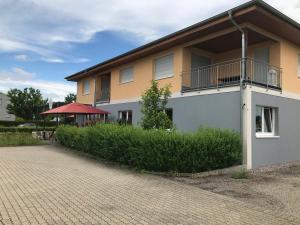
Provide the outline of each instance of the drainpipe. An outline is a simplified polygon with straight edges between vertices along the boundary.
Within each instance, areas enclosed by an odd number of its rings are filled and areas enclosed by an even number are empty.
[[[93,92],[94,96],[93,106],[96,107],[96,76],[94,76],[94,94]]]
[[[246,33],[236,22],[233,18],[232,13],[232,11],[228,11],[229,18],[233,25],[241,32],[242,50],[241,70],[240,87],[240,134],[242,143],[243,155],[243,163],[246,164],[247,162],[247,148],[246,141],[247,141],[246,137],[247,135],[245,131],[246,125],[246,120],[245,122],[246,116],[246,111],[245,90],[246,69],[247,59],[247,40]]]

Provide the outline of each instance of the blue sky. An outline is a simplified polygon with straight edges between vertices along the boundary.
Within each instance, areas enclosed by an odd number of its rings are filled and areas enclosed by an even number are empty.
[[[84,0],[80,1],[66,0],[0,0],[0,91],[5,92],[11,88],[22,88],[32,86],[41,90],[44,96],[56,100],[62,100],[67,93],[76,92],[75,83],[65,81],[64,77],[139,46],[160,37],[229,9],[247,1],[241,0],[234,1],[222,0],[203,1],[195,0],[154,0],[150,1],[132,0]],[[267,2],[299,22],[300,18],[300,0],[269,0]]]

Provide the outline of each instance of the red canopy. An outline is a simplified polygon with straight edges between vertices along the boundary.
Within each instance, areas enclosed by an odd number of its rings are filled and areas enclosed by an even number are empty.
[[[40,113],[43,114],[83,114],[109,114],[109,112],[99,109],[92,107],[91,105],[87,105],[78,103],[70,103],[65,105]]]

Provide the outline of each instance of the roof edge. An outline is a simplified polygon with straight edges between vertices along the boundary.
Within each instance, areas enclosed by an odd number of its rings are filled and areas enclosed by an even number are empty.
[[[122,58],[124,57],[140,51],[146,49],[171,38],[193,29],[204,25],[215,20],[219,19],[228,15],[228,11],[232,11],[234,13],[237,11],[256,5],[274,14],[283,20],[296,28],[300,30],[300,24],[294,20],[282,13],[278,10],[272,6],[268,4],[262,0],[252,0],[228,10],[209,18],[187,27],[167,35],[160,38],[138,47],[119,55],[99,63],[86,69],[80,71],[66,77],[64,78],[69,81],[76,81],[77,79],[76,77],[85,73],[89,72],[94,69]]]

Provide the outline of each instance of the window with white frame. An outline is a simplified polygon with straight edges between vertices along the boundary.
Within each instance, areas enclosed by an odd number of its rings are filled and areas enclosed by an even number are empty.
[[[275,136],[277,125],[277,114],[278,109],[277,108],[262,106],[256,106],[256,134],[259,136]]]
[[[132,122],[132,110],[128,110],[124,111],[119,111],[119,122],[123,124],[130,124],[131,126]]]
[[[120,83],[126,83],[132,81],[133,81],[133,67],[127,67],[129,68],[125,68],[121,70],[120,71]]]
[[[83,94],[86,95],[90,94],[90,81],[89,80],[85,80],[83,86]]]
[[[172,108],[168,108],[163,111],[167,114],[167,115],[169,119],[173,122],[173,109]]]
[[[300,52],[298,55],[298,77],[300,77]]]
[[[172,77],[174,74],[173,67],[173,63],[174,55],[172,54],[171,54],[155,59],[154,62],[154,73],[155,79],[161,79],[169,77]]]

